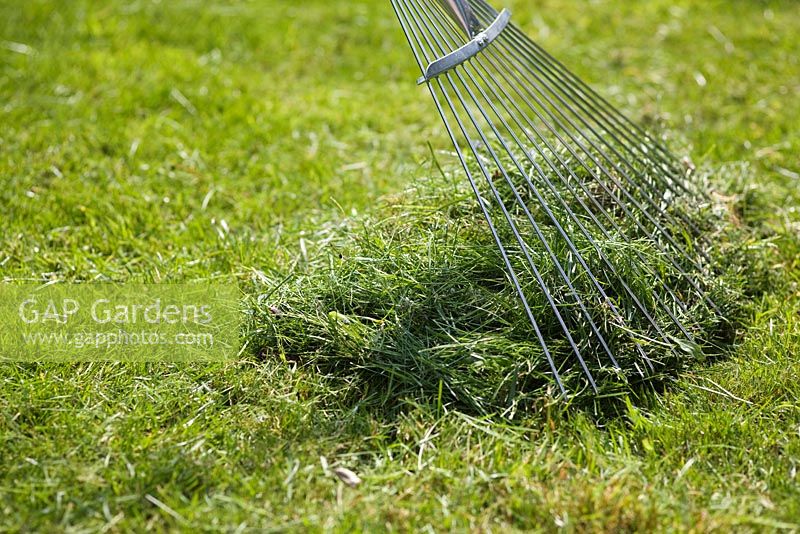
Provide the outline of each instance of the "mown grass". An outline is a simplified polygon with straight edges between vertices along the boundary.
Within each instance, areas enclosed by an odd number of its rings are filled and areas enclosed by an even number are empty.
[[[0,501],[3,530],[252,529],[486,529],[771,530],[800,528],[800,438],[799,379],[800,326],[798,181],[798,5],[790,1],[580,3],[551,0],[535,4],[512,1],[516,21],[616,103],[669,136],[676,151],[688,153],[708,175],[718,203],[729,205],[736,236],[719,240],[731,265],[745,266],[739,326],[721,357],[684,370],[661,391],[622,397],[611,415],[541,399],[512,422],[451,403],[446,396],[364,388],[357,375],[320,373],[289,350],[280,358],[257,353],[228,365],[4,365],[0,374]],[[0,194],[0,273],[4,280],[180,280],[235,275],[258,296],[267,281],[305,270],[307,277],[288,279],[300,295],[302,285],[344,272],[364,283],[384,281],[364,293],[402,318],[404,290],[425,298],[435,316],[457,318],[464,332],[508,332],[502,291],[471,307],[447,310],[448,295],[426,295],[426,288],[445,286],[477,300],[471,289],[501,277],[491,261],[464,270],[465,235],[483,238],[453,196],[451,206],[440,200],[459,184],[441,178],[430,156],[448,147],[427,95],[412,84],[417,74],[387,3],[153,2],[37,2],[0,4],[0,174],[5,182]],[[393,275],[419,278],[406,286],[357,270],[354,257],[333,258],[351,270],[333,270],[321,263],[340,242],[406,261]],[[420,239],[407,259],[386,231],[410,221],[441,220],[419,265]],[[356,470],[365,482],[351,490],[330,474],[337,464]],[[412,184],[434,192],[428,204],[398,194]],[[420,340],[396,335],[381,345],[390,349]],[[325,308],[319,328],[347,319]],[[425,334],[440,335],[443,330],[417,316]],[[412,208],[424,211],[404,221],[391,218]],[[290,340],[311,343],[299,326]],[[375,410],[387,398],[394,409]]]
[[[349,382],[356,403],[390,412],[404,401],[435,403],[479,415],[528,416],[559,392],[546,358],[504,269],[504,264],[470,188],[457,170],[450,179],[417,180],[411,190],[385,199],[378,216],[351,217],[317,227],[301,261],[255,284],[254,315],[248,336],[253,347],[265,358],[279,358]],[[759,293],[769,270],[763,265],[765,243],[750,226],[735,227],[729,220],[735,208],[718,205],[685,215],[710,227],[700,238],[730,241],[747,251],[733,254],[729,247],[714,248],[714,270],[697,276],[724,315],[718,315],[648,241],[594,235],[595,243],[640,300],[657,311],[658,331],[641,318],[630,297],[611,276],[605,288],[623,312],[613,313],[586,279],[575,278],[574,285],[613,350],[618,367],[611,366],[587,324],[569,316],[571,333],[585,355],[598,392],[590,386],[532,273],[518,269],[529,303],[569,392],[580,405],[631,393],[631,388],[655,387],[708,356],[723,354],[742,320],[744,291]],[[681,341],[680,332],[654,298],[665,291],[652,272],[660,272],[673,292],[688,296],[686,312],[674,312],[698,342]],[[540,272],[560,306],[574,302],[540,243],[532,242],[528,253],[541,260]],[[605,271],[596,250],[582,238],[574,243],[598,274]],[[565,245],[558,244],[553,253],[564,266],[573,261]],[[523,229],[527,221],[520,213],[517,223]]]

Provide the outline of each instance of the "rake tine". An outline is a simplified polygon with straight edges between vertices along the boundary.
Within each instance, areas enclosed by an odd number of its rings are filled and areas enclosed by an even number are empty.
[[[615,168],[635,190],[640,190],[645,202],[660,210],[659,201],[648,194],[640,184],[635,182],[632,178],[615,163],[613,159],[594,143],[563,111],[565,109],[572,113],[580,122],[626,166],[649,186],[648,188],[657,195],[664,195],[655,188],[655,184],[649,183],[644,174],[622,155],[617,149],[595,130],[587,120],[579,113],[557,92],[552,89],[547,82],[532,70],[529,65],[519,62],[520,66],[529,72],[535,78],[535,82],[529,79],[529,87],[534,87],[548,102],[553,110],[566,120],[584,140],[590,144],[605,161]],[[696,234],[701,234],[699,228],[683,214],[679,214],[680,222],[687,226]],[[561,102],[563,108],[558,106],[542,91],[541,87],[546,87],[551,94]],[[661,211],[665,218],[674,223],[673,215],[666,211]],[[710,260],[703,250],[699,248],[698,252],[708,261]],[[629,146],[622,143],[611,134],[610,137],[623,147]],[[499,40],[497,45],[508,49],[503,39]],[[569,134],[573,140],[578,141],[573,135]],[[656,177],[661,175],[657,172]],[[493,56],[495,52],[490,52]]]
[[[617,274],[614,266],[608,259],[585,228],[569,209],[546,176],[544,172],[532,158],[519,139],[483,91],[479,84],[475,83],[468,67],[465,70],[480,91],[482,95],[523,153],[555,194],[555,198],[566,208],[567,215],[577,224],[585,238],[590,243],[606,265],[613,273]],[[595,287],[600,293],[606,303],[621,323],[625,323],[622,315],[597,280],[594,274],[585,262],[582,256],[575,248],[571,240],[565,233],[536,188],[531,182],[527,172],[523,170],[512,151],[508,151],[518,169],[525,179],[529,187],[537,197],[542,207],[548,214],[569,247],[576,256]],[[650,313],[623,279],[617,275],[626,292],[631,298],[636,306],[654,328],[665,344],[673,352],[669,339]],[[659,300],[659,302],[690,343],[694,341],[693,337],[665,304]],[[485,77],[479,73],[478,75],[486,84],[496,98],[515,122],[522,128],[516,116],[509,110],[504,101],[487,81]],[[638,352],[651,371],[654,370],[652,362],[642,349],[641,344],[634,340]],[[544,153],[540,151],[543,157],[553,166]],[[534,141],[529,138],[533,145],[538,147]],[[582,202],[580,198],[576,197],[577,201]],[[612,360],[616,368],[616,360]],[[452,38],[452,33],[446,30]],[[499,132],[495,131],[496,135],[500,136]],[[480,62],[479,57],[474,60]]]
[[[655,343],[680,358],[675,335],[696,342],[684,319],[698,302],[720,314],[699,275],[711,261],[704,247],[708,243],[701,229],[676,200],[685,195],[706,200],[708,196],[689,187],[679,161],[659,140],[645,132],[509,22],[509,12],[499,13],[482,0],[391,0],[393,6],[426,83],[512,282],[561,392],[567,395],[561,372],[579,367],[594,392],[599,389],[591,367],[605,361],[623,371],[615,343],[624,343],[633,359],[625,363],[642,375],[639,358],[651,372],[656,368],[644,345]],[[608,253],[611,243],[639,241],[625,251],[632,261]],[[537,316],[543,310],[550,314],[549,323],[541,323]],[[535,279],[524,285],[520,276],[527,272]],[[541,294],[538,301],[529,300],[531,290]],[[635,284],[626,279],[632,272]],[[698,239],[694,244],[683,235]],[[548,324],[547,336],[541,324]]]
[[[675,172],[675,176],[683,176],[677,158],[663,146],[664,145],[628,118],[574,74],[562,63],[542,48],[517,27],[512,27],[505,33],[506,39],[515,50],[523,55],[532,55],[537,67],[543,67],[553,80],[561,82],[564,89],[577,96],[596,111],[601,112],[609,122],[616,123],[620,131],[626,134],[635,134],[643,138],[648,147],[652,148],[653,152],[642,152],[647,156],[654,157]],[[475,11],[483,16],[489,17],[494,10],[484,2],[476,2]],[[633,144],[638,145],[642,142],[634,140]]]
[[[564,270],[551,248],[507,173],[503,170],[499,160],[492,154],[503,175],[514,194],[518,204],[523,210],[527,218],[532,225],[540,241],[544,246],[560,275],[567,285],[571,294],[614,367],[619,369],[620,367],[606,341],[576,290],[571,280]],[[607,296],[584,259],[562,227],[536,188],[528,181],[541,207],[546,213],[571,251],[576,257],[590,279],[617,316],[620,321],[624,321],[611,300]],[[500,142],[522,176],[527,178],[527,174],[491,120],[486,114],[472,91],[459,72],[455,73]],[[508,130],[513,134],[481,87],[475,80],[470,70],[465,68],[465,71],[486,102],[492,109]],[[430,13],[423,7],[426,19],[431,23]],[[437,39],[440,49],[444,50],[448,46],[443,46]],[[436,34],[445,39],[437,27]],[[483,141],[487,142],[482,132]],[[594,244],[593,240],[589,237],[590,241]]]
[[[581,150],[585,154],[590,158],[600,171],[602,175],[606,176],[648,221],[652,223],[656,232],[665,238],[675,251],[679,253],[693,267],[699,271],[703,268],[674,239],[671,235],[619,182],[578,140],[556,119],[554,119]],[[688,270],[676,260],[639,220],[622,199],[617,196],[601,179],[596,182],[604,192],[613,198],[616,204],[643,234],[652,238],[653,242],[668,259],[668,260],[694,288],[703,299],[717,312],[721,313],[718,307],[705,293],[695,278],[688,274]],[[520,95],[528,106],[545,125],[545,126],[590,175],[596,176],[588,162],[583,158],[576,151],[541,113],[538,108],[529,101],[524,96]],[[523,82],[523,86],[526,92],[538,101]],[[491,51],[486,56],[493,55]],[[515,76],[512,71],[511,76]]]
[[[558,156],[558,152],[555,148],[547,139],[529,119],[526,119],[530,126],[537,134],[550,151],[554,154],[561,164],[565,167],[572,177],[578,184],[590,200],[595,204],[614,227],[616,231],[624,233],[621,228],[617,225],[610,214],[598,203],[594,197],[585,187],[582,180],[576,175],[574,173],[566,162]],[[673,266],[677,268],[681,275],[689,278],[689,276],[681,266],[674,263],[673,260]],[[524,95],[521,94],[515,85],[511,85],[520,97],[524,99]],[[620,199],[611,193],[613,197],[617,202],[621,202]],[[602,228],[602,225],[592,216],[598,226]],[[665,254],[668,254],[668,252],[659,246],[660,250]],[[700,295],[704,295],[701,289],[695,288],[699,293]],[[533,145],[536,147],[538,145],[528,136]],[[591,170],[584,163],[583,167],[588,170]],[[565,185],[571,188],[571,187],[565,180]],[[487,58],[491,63],[492,62],[491,58]],[[558,173],[558,171],[554,166],[554,170]],[[519,108],[515,105],[515,106],[519,112]],[[521,113],[521,114],[524,118],[525,114]],[[580,198],[575,193],[576,198]],[[533,108],[535,113],[537,111]],[[571,190],[574,194],[574,190]],[[610,237],[607,234],[606,237]]]
[[[649,180],[632,162],[625,158],[613,144],[609,142],[608,137],[641,164],[652,166],[652,161],[648,161],[635,149],[636,145],[632,143],[626,134],[622,134],[628,142],[623,142],[615,133],[619,133],[616,127],[612,124],[604,124],[595,118],[596,109],[588,108],[579,101],[569,97],[570,88],[559,87],[564,93],[560,93],[549,84],[550,79],[537,62],[526,62],[524,67],[539,83],[533,87],[543,87],[562,104],[564,109],[568,111],[590,131],[598,141],[603,144],[627,167],[636,174],[653,194],[663,197],[664,192],[657,189],[657,184]],[[671,193],[679,195],[670,182],[664,179],[660,173],[653,174],[664,187],[668,188]],[[681,221],[692,229],[697,234],[701,233],[693,222],[680,213]],[[607,132],[607,138],[597,132],[587,119],[588,115],[598,126]],[[593,147],[610,163],[613,162],[599,148]],[[500,40],[497,45],[509,50],[505,40]],[[578,130],[581,136],[591,143],[589,137],[582,131]],[[573,104],[585,113],[581,114],[574,108]],[[642,188],[640,184],[635,184],[635,188]],[[561,95],[567,92],[567,98]],[[553,107],[558,111],[563,108]],[[566,115],[562,113],[565,119],[569,120]]]
[[[618,274],[615,268],[602,251],[585,227],[570,209],[546,174],[545,170],[536,162],[516,135],[512,133],[520,149],[524,151],[528,160],[534,167],[539,177],[543,180],[572,221],[576,224],[586,238],[593,246],[605,264],[619,279],[628,293],[643,313],[645,313],[653,326],[658,328],[657,324],[649,315],[645,307],[640,304],[635,294]],[[559,169],[524,128],[515,114],[507,108],[504,100],[497,97],[515,122],[521,129],[537,152],[557,175],[596,226],[606,238],[612,238],[609,232],[600,222],[563,175]],[[674,316],[670,314],[672,318],[691,340],[691,336],[683,329],[683,325]],[[650,272],[663,283],[657,272]],[[526,179],[530,183],[529,187],[535,187],[530,181],[530,177],[526,175]],[[566,162],[560,161],[567,169]],[[666,312],[670,312],[669,308],[665,307]],[[493,93],[497,96],[496,92],[490,87]],[[501,86],[500,91],[506,92]]]
[[[575,93],[582,93],[585,99],[595,104],[597,110],[602,110],[607,116],[622,127],[628,126],[630,132],[640,136],[647,141],[653,152],[648,154],[669,166],[678,176],[682,176],[679,162],[663,144],[622,113],[572,72],[558,60],[537,44],[518,28],[511,25],[506,32],[508,39],[517,44],[517,50],[524,47],[524,52],[532,54],[539,60],[539,64],[549,67],[556,77],[561,73],[566,86],[574,89]],[[686,193],[693,195],[700,195],[703,199],[707,198],[704,192],[688,189],[684,180],[678,180],[675,184]],[[477,1],[475,11],[485,16],[494,11],[488,4],[482,1]]]
[[[528,247],[507,208],[476,148],[474,143],[469,144],[485,178],[509,226],[533,273],[536,280],[562,329],[567,340],[578,360],[593,389],[597,391],[596,383],[567,324],[560,311],[536,264],[530,256],[528,251]],[[511,186],[510,179],[483,132],[456,85],[452,80],[450,73],[446,73],[445,77],[481,139],[506,180]],[[459,116],[447,90],[440,77],[437,81],[462,133],[466,139],[470,138],[466,128]],[[541,234],[540,230],[534,221],[533,225],[535,231],[545,246],[549,249]],[[423,34],[423,38],[432,49],[431,43],[427,36]],[[563,275],[563,269],[557,261],[557,267]],[[419,11],[412,7],[415,13],[419,16]],[[401,0],[402,4],[408,8],[408,4]],[[568,285],[572,286],[565,274]],[[576,299],[581,300],[575,292]],[[527,209],[522,201],[522,206]]]
[[[620,279],[624,288],[639,310],[644,314],[650,325],[654,327],[664,341],[669,343],[663,331],[647,310],[641,303],[635,294],[619,275],[614,266],[605,255],[590,234],[560,196],[545,172],[532,157],[513,130],[506,122],[491,101],[481,89],[482,95],[528,160],[532,164],[568,215],[601,258],[606,266]],[[621,314],[603,289],[579,252],[575,249],[574,244],[565,233],[563,229],[547,206],[537,189],[512,153],[509,152],[520,172],[524,177],[529,187],[535,194],[540,204],[546,211],[568,245],[578,259],[590,278],[593,284],[616,315],[622,318]],[[508,95],[503,88],[496,83],[493,76],[489,74],[494,83],[504,94],[504,98],[499,96],[492,84],[486,83],[486,78],[478,72],[479,77],[483,80],[496,99],[516,124],[524,131],[523,127],[516,116],[507,106],[506,102]],[[663,307],[688,340],[693,341],[692,337],[666,306]],[[529,137],[531,143],[562,179],[564,178],[559,171],[539,148],[537,143]],[[604,233],[608,235],[598,220],[597,225]],[[582,199],[576,194],[575,199],[582,203]],[[480,59],[476,58],[475,64],[480,64]],[[452,33],[446,30],[452,38]],[[594,215],[589,211],[590,216]],[[480,86],[476,85],[480,91]]]
[[[484,176],[500,208],[528,262],[536,279],[557,319],[571,348],[578,359],[593,389],[597,392],[597,386],[591,373],[552,295],[534,262],[528,252],[528,247],[521,235],[502,199],[489,173],[476,150],[475,145],[472,145],[472,149]],[[461,94],[448,73],[446,77],[462,106],[468,110],[467,106]],[[468,111],[467,114],[478,132],[484,143],[488,143],[485,136],[476,122],[474,115]],[[454,114],[455,108],[444,85],[441,80],[437,80],[444,95]],[[505,170],[500,166],[500,162],[493,150],[487,145],[491,155],[497,164],[506,180],[510,180]],[[454,115],[463,135],[468,135],[463,123],[458,115]],[[559,266],[559,270],[563,273],[563,269]]]
[[[465,170],[470,185],[477,198],[483,215],[489,226],[491,233],[501,255],[508,274],[514,286],[552,372],[557,385],[563,397],[567,395],[567,393],[552,355],[539,326],[534,316],[506,250],[485,204],[481,199],[479,189],[469,169],[457,138],[448,121],[445,112],[433,87],[430,83],[429,89],[437,109],[444,123],[449,136],[456,150],[457,156]],[[410,46],[420,68],[425,67],[414,41],[422,48],[412,24],[405,18],[405,14],[399,4],[399,0],[392,0],[393,8],[403,28]]]
[[[701,269],[700,265],[674,240],[671,234],[618,180],[609,169],[604,166],[592,153],[550,109],[538,96],[531,91],[531,87],[539,88],[534,83],[526,83],[520,80],[526,92],[535,102],[539,109],[544,111],[555,123],[548,122],[536,109],[536,105],[525,99],[526,104],[531,107],[560,141],[575,157],[586,163],[576,152],[568,142],[559,134],[553,124],[557,125],[565,134],[591,161],[634,206],[654,227],[659,234],[664,236],[677,252],[686,260],[696,268]],[[631,178],[612,161],[612,167],[630,183],[635,185]],[[610,157],[597,148],[594,144],[590,143],[606,160],[611,161]],[[486,56],[490,55],[496,59],[499,55],[492,50],[488,50]],[[618,199],[621,209],[628,209],[624,202]],[[588,164],[583,165],[589,173],[594,174]],[[653,207],[658,207],[651,199],[646,200]],[[552,106],[553,104],[546,95],[542,95]],[[567,119],[571,126],[577,127],[572,121]],[[629,217],[634,215],[629,212],[625,212]],[[602,181],[598,181],[601,186],[605,185]],[[501,57],[500,61],[506,62]],[[643,227],[643,231],[648,232]]]

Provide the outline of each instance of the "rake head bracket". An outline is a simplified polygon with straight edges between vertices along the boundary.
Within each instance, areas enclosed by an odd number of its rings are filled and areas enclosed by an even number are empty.
[[[427,67],[423,76],[418,79],[417,84],[421,85],[446,72],[462,64],[479,53],[495,40],[501,34],[508,24],[510,20],[511,14],[507,9],[503,9],[493,22],[483,31],[477,34],[466,44],[454,51],[434,61]]]

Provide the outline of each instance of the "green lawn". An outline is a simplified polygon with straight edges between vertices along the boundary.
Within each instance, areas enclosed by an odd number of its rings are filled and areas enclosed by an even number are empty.
[[[244,358],[229,364],[2,364],[0,373],[0,531],[170,529],[244,531],[258,529],[537,530],[800,530],[800,120],[800,4],[791,0],[590,2],[509,0],[516,23],[631,116],[666,134],[674,152],[691,157],[721,195],[729,197],[751,238],[730,247],[758,259],[759,275],[749,286],[744,323],[723,356],[685,371],[662,392],[625,398],[614,414],[549,401],[512,420],[479,417],[435,396],[398,399],[386,410],[387,392],[363,391],[344,376],[325,376],[288,354],[277,355],[249,338]],[[428,92],[413,83],[419,74],[388,0],[358,2],[302,1],[105,1],[1,0],[0,19],[0,276],[3,281],[179,281],[236,276],[248,294],[300,270],[310,277],[325,274],[327,248],[338,240],[383,250],[374,233],[415,207],[415,217],[440,217],[459,169],[443,158],[449,179],[442,178],[431,157],[449,146]],[[330,474],[337,465],[355,470],[364,482],[352,490]]]

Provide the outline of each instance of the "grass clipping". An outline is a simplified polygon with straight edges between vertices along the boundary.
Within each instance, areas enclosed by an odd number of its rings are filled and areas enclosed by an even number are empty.
[[[385,199],[373,213],[319,225],[317,231],[304,235],[300,253],[286,271],[259,277],[250,341],[261,354],[306,367],[344,384],[352,402],[391,409],[404,401],[434,403],[479,414],[498,413],[510,417],[557,394],[550,368],[508,275],[471,189],[459,178],[442,177],[417,183],[413,189]],[[696,273],[696,278],[724,313],[718,315],[673,268],[668,258],[645,239],[594,235],[595,241],[639,299],[652,310],[658,310],[657,300],[670,301],[668,290],[683,298],[685,309],[674,306],[672,311],[692,334],[696,343],[687,343],[665,311],[653,315],[670,344],[664,342],[611,275],[602,279],[606,291],[626,319],[621,324],[597,296],[586,277],[576,276],[573,281],[614,352],[621,368],[614,368],[605,361],[588,325],[576,314],[570,314],[568,292],[545,251],[531,243],[530,252],[559,305],[564,305],[571,332],[598,383],[599,395],[590,390],[560,326],[531,273],[525,271],[518,250],[508,247],[533,311],[573,398],[613,397],[637,387],[662,383],[663,379],[720,351],[731,338],[741,310],[746,279],[754,276],[752,262],[738,252],[744,231],[731,224],[731,211],[722,203],[688,207],[672,203],[670,210],[682,210],[714,245],[706,250],[714,267]],[[575,244],[597,274],[604,272],[596,247],[576,238]],[[552,248],[564,266],[574,266],[574,258],[565,245]],[[542,230],[558,243],[553,225],[541,224]],[[654,363],[654,371],[643,365],[642,352]],[[654,272],[666,283],[659,285]]]

